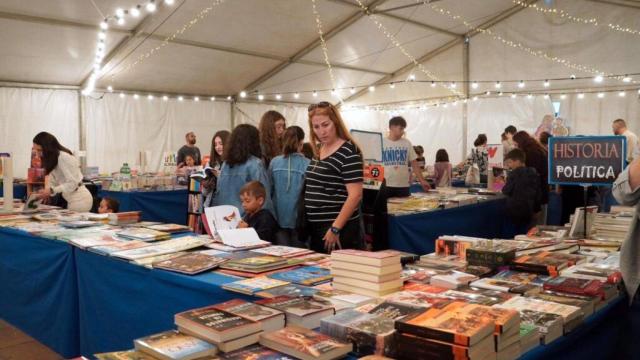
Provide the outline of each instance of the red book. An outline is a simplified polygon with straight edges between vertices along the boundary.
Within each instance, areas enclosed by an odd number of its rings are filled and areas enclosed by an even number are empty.
[[[599,297],[604,300],[608,299],[613,295],[615,295],[615,287],[598,280],[593,280],[563,277],[562,276],[550,280],[543,285],[544,290],[548,290],[573,294],[595,296]]]

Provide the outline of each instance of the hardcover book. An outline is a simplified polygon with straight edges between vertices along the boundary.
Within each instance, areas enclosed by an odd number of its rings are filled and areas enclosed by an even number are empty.
[[[247,335],[254,334],[261,331],[261,325],[257,322],[219,309],[214,306],[207,306],[209,307],[200,308],[179,313],[175,315],[175,324],[180,328],[214,343],[221,343],[240,338]]]
[[[262,331],[270,331],[277,330],[284,327],[285,321],[285,317],[284,313],[278,310],[259,305],[254,303],[239,299],[234,299],[214,306],[218,309],[223,310],[235,315],[241,316],[248,319],[262,323]]]
[[[219,358],[221,360],[284,360],[289,357],[283,353],[270,349],[261,345],[256,344],[241,349],[220,355]]]
[[[222,288],[226,290],[237,292],[249,295],[253,295],[258,292],[290,284],[288,282],[275,279],[271,279],[266,277],[257,277],[255,278],[246,279],[224,284]]]
[[[260,335],[260,344],[282,352],[291,356],[304,360],[321,360],[336,359],[342,357],[352,351],[352,345],[338,340],[317,332],[296,326],[287,326],[286,328],[276,331]]]
[[[183,359],[195,359],[201,357],[213,355],[217,354],[217,349],[215,345],[206,342],[197,338],[174,331],[165,332],[134,340],[135,349],[144,352],[160,359],[172,360]]]
[[[225,259],[217,258],[215,257],[197,253],[187,253],[187,254],[169,259],[153,263],[152,267],[182,273],[191,275],[200,273],[215,268],[226,261]]]

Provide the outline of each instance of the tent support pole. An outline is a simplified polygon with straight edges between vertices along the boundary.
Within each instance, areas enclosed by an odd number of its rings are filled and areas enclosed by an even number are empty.
[[[464,86],[463,90],[465,99],[469,99],[469,90],[470,68],[470,38],[465,36],[464,35],[463,44],[463,74]],[[468,127],[468,103],[463,101],[463,116],[462,132],[463,139],[462,144],[462,148],[463,160],[467,153]]]
[[[236,105],[236,101],[234,98],[230,103],[230,131],[231,131],[235,128],[236,122],[235,116],[236,114],[236,108],[235,110]]]
[[[84,152],[85,156],[80,157],[81,169],[85,170],[87,165],[86,142],[86,124],[84,114],[85,104],[85,100],[83,96],[80,91],[77,91],[78,103],[78,125],[79,147],[79,151]]]

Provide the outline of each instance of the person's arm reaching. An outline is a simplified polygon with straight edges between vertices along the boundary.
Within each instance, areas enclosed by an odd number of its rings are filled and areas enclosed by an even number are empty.
[[[422,175],[422,171],[416,159],[411,162],[411,165],[413,173],[420,183],[424,191],[426,192],[431,189],[430,185],[428,183],[424,178]]]
[[[640,159],[636,159],[620,174],[614,183],[612,191],[616,200],[623,205],[628,206],[636,205],[640,200]]]

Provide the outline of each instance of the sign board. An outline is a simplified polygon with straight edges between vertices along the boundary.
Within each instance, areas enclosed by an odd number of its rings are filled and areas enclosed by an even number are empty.
[[[622,136],[577,136],[575,137],[553,137],[549,139],[548,167],[549,184],[575,185],[610,186],[624,169],[626,154],[626,138]]]
[[[504,148],[502,144],[487,144],[488,160],[488,170],[495,167],[500,168],[504,167],[503,163],[504,159]]]
[[[352,129],[350,132],[354,140],[357,144],[362,152],[364,162],[370,161],[381,162],[383,161],[382,155],[383,151],[383,138],[381,133],[377,132],[372,132]]]
[[[382,182],[384,179],[384,165],[368,164],[364,166],[364,178]]]

